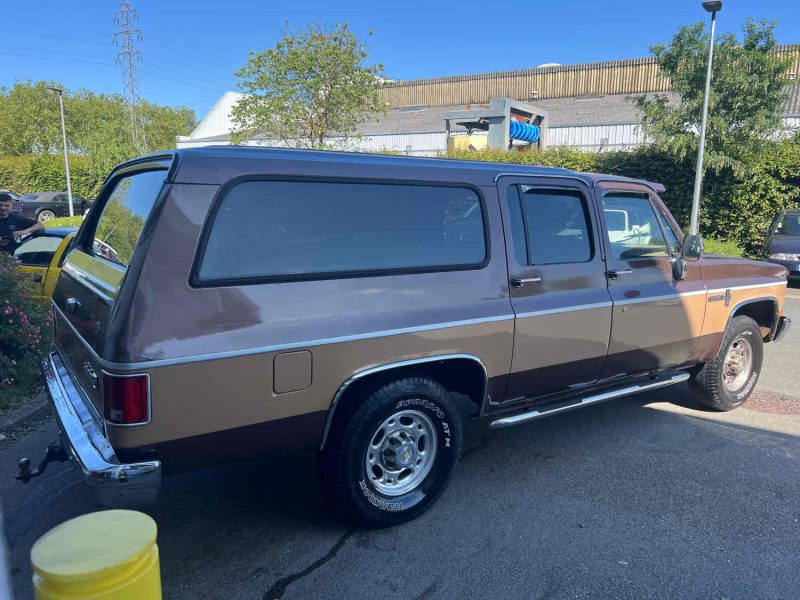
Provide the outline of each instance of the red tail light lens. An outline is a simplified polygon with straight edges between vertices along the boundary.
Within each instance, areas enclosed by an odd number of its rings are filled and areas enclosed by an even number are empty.
[[[149,419],[149,383],[147,375],[119,376],[105,373],[103,381],[104,399],[104,417],[110,423],[123,425],[146,423]]]

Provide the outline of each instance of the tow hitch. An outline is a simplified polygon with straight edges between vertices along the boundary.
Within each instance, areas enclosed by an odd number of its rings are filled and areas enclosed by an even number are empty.
[[[27,483],[33,478],[43,474],[47,466],[51,462],[64,462],[68,460],[68,456],[61,442],[57,441],[49,444],[44,456],[36,469],[31,470],[31,460],[26,457],[20,459],[18,463],[19,470],[15,475],[15,479],[22,481],[23,483]]]

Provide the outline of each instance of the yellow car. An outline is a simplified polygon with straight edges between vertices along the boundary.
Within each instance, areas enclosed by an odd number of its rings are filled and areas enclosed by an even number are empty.
[[[53,228],[45,230],[42,234],[24,240],[14,253],[14,257],[19,263],[22,270],[33,274],[36,282],[41,285],[41,296],[45,298],[51,298],[60,273],[66,251],[78,228]]]

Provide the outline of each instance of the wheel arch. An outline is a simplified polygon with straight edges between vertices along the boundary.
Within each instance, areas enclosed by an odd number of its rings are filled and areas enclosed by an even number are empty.
[[[347,415],[355,411],[358,405],[357,399],[365,396],[386,383],[403,377],[414,376],[422,376],[429,377],[437,381],[449,391],[457,391],[468,397],[474,414],[479,413],[488,395],[488,373],[483,362],[479,357],[469,354],[446,354],[429,356],[393,362],[375,366],[354,373],[340,385],[330,404],[320,445],[320,450],[324,449],[326,443],[337,422],[343,422]],[[464,411],[469,413],[469,407],[459,406]]]
[[[769,343],[774,337],[778,323],[779,309],[779,304],[777,298],[769,296],[765,296],[742,301],[735,306],[731,312],[726,326],[726,330],[732,319],[738,316],[747,316],[753,319],[760,327],[768,329],[769,333],[764,336],[764,341]]]

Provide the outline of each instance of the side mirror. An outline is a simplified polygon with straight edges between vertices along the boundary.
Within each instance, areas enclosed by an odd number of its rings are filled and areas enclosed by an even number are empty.
[[[704,248],[703,239],[697,235],[685,235],[680,258],[689,261],[698,261],[703,252]]]

